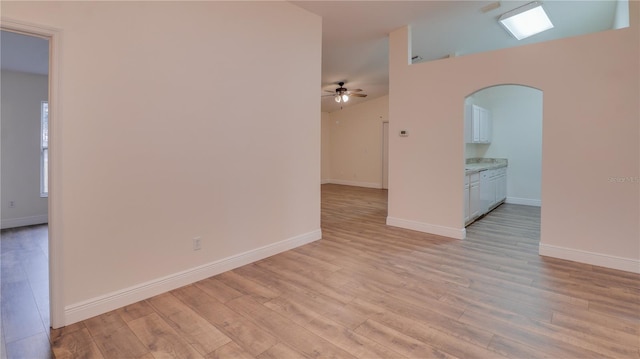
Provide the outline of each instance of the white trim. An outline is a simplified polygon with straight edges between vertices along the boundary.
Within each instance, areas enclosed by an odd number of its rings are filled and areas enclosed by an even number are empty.
[[[63,231],[62,180],[59,184],[57,180],[63,178],[62,169],[62,155],[57,150],[58,143],[62,143],[62,117],[61,100],[62,96],[61,89],[60,63],[62,46],[62,29],[1,17],[0,22],[1,29],[20,32],[30,35],[44,37],[49,39],[49,94],[48,98],[49,106],[49,198],[48,202],[49,224],[49,286],[50,322],[52,328],[61,328],[64,324],[64,285],[62,265],[64,261],[63,254]]]
[[[519,198],[520,197],[507,197],[504,203],[511,204],[523,205],[541,207],[541,200],[539,199]]]
[[[329,184],[332,182],[328,179],[322,179],[321,181],[321,185],[324,184]]]
[[[3,229],[19,227],[33,225],[48,223],[48,215],[40,215],[17,218],[1,219],[1,228]]]
[[[428,233],[458,239],[464,239],[466,236],[466,232],[465,228],[456,228],[448,227],[426,223],[403,219],[391,217],[387,217],[386,222],[387,225]]]
[[[640,260],[636,259],[619,257],[605,254],[592,252],[540,243],[539,248],[539,254],[542,256],[546,256],[599,266],[636,273],[640,273]]]
[[[346,180],[330,179],[325,183],[344,185],[360,187],[371,188],[381,189],[382,187],[381,183],[368,182],[352,181]]]
[[[389,170],[389,158],[388,154],[389,150],[389,138],[390,128],[389,121],[382,121],[382,140],[381,145],[382,143],[381,164],[381,182],[380,188],[388,190]],[[386,174],[387,179],[386,188],[385,185],[385,160],[384,162],[385,156],[385,148],[387,151],[387,170]],[[386,138],[385,137],[385,125],[386,123],[387,131]],[[386,148],[385,146],[385,138],[386,140]]]
[[[321,239],[322,235],[321,230],[317,230],[245,252],[202,265],[183,271],[142,283],[67,306],[64,311],[66,326],[110,311],[198,281],[242,266],[271,256],[312,242]]]

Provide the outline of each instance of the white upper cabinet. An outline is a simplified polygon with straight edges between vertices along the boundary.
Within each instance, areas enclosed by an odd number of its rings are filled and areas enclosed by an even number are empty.
[[[471,104],[465,106],[465,143],[490,143],[492,134],[492,124],[489,110],[479,106]]]

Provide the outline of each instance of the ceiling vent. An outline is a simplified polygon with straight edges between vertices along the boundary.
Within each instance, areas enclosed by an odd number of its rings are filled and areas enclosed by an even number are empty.
[[[481,8],[480,10],[482,13],[486,13],[490,11],[494,10],[500,7],[501,5],[499,1],[498,2],[494,2],[487,5]]]

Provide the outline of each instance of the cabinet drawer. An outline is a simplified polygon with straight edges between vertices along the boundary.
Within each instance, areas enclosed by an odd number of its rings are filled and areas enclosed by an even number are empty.
[[[468,176],[470,183],[476,183],[480,181],[480,173],[475,173]]]

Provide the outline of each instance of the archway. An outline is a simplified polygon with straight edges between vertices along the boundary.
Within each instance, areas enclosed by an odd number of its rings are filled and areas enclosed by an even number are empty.
[[[465,196],[469,196],[465,209],[465,226],[481,218],[502,203],[541,207],[542,134],[543,118],[543,92],[535,88],[514,84],[505,84],[488,87],[475,92],[466,97],[464,101],[465,111],[465,149],[464,153],[465,175],[478,172],[477,177],[469,177],[465,182]],[[477,118],[479,111],[484,111],[482,121],[474,118],[474,110]],[[474,213],[474,200],[479,200],[478,213]],[[498,168],[503,168],[502,173],[506,175],[501,177]],[[496,172],[483,172],[488,169]],[[478,137],[482,129],[482,138]]]

